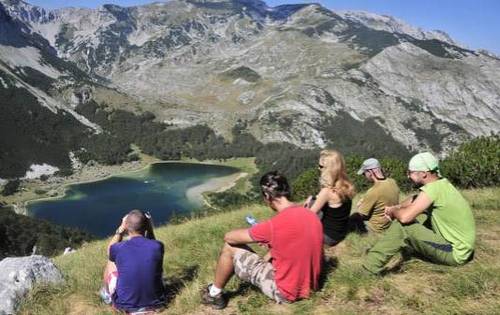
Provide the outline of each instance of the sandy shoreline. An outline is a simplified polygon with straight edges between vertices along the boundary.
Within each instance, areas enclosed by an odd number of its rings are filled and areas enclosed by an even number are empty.
[[[207,203],[202,193],[209,192],[221,192],[229,189],[233,187],[239,179],[247,176],[249,174],[242,172],[237,173],[222,177],[213,178],[199,185],[191,187],[186,190],[186,196],[189,201],[195,202],[201,205]]]
[[[215,165],[225,165],[218,163],[211,163],[211,161],[195,161],[191,160],[187,161],[164,161],[147,156],[144,156],[140,161],[128,162],[118,165],[113,165],[109,166],[99,165],[86,166],[81,169],[76,171],[73,175],[65,178],[59,177],[52,177],[48,180],[44,182],[38,179],[25,181],[21,191],[11,196],[4,198],[0,201],[13,208],[16,213],[28,215],[27,207],[31,203],[40,201],[58,199],[64,197],[69,186],[73,185],[98,182],[116,176],[128,176],[133,173],[144,171],[156,164],[165,163],[185,163]],[[189,188],[186,192],[186,197],[190,200],[202,205],[207,203],[203,195],[206,192],[219,192],[229,189],[235,185],[237,180],[248,175],[248,173],[238,172],[228,176],[213,178],[202,184]],[[42,191],[43,195],[38,193]]]

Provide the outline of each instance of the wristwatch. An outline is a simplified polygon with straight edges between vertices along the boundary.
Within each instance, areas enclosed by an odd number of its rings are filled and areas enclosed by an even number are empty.
[[[125,230],[124,230],[120,232],[120,228],[117,228],[116,232],[115,230],[115,235],[118,235],[123,236],[123,235],[125,232]]]

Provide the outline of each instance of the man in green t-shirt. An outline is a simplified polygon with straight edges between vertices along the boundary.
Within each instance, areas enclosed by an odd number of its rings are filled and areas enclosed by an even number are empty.
[[[430,152],[416,154],[409,162],[408,176],[412,182],[419,186],[420,191],[416,198],[410,198],[398,205],[385,208],[385,215],[392,220],[391,225],[380,240],[369,250],[363,267],[371,273],[378,274],[386,271],[384,267],[391,258],[404,250],[416,253],[433,262],[452,266],[463,265],[472,259],[474,251],[475,233],[475,224],[472,212],[468,203],[456,188],[446,179],[441,177],[439,170],[438,161]],[[420,219],[426,210],[428,215],[426,220]]]
[[[362,175],[374,185],[369,189],[361,200],[357,204],[357,212],[353,213],[350,218],[350,224],[351,228],[362,232],[366,231],[364,221],[369,231],[376,232],[383,232],[389,227],[391,222],[384,214],[385,207],[397,205],[399,201],[399,188],[395,180],[385,177],[379,161],[374,158],[369,158],[363,162],[357,174]]]

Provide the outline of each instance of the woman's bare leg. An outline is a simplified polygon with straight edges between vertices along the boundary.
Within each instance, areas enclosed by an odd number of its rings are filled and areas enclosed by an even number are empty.
[[[107,288],[107,279],[110,274],[117,271],[117,267],[116,267],[115,263],[112,262],[108,260],[106,265],[104,269],[103,276],[103,282],[106,288]]]

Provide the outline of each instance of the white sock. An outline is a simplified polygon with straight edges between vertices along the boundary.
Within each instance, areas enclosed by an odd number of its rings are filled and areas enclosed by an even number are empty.
[[[221,293],[222,291],[222,289],[218,288],[213,284],[211,284],[210,287],[209,291],[209,295],[212,297],[214,297]]]

